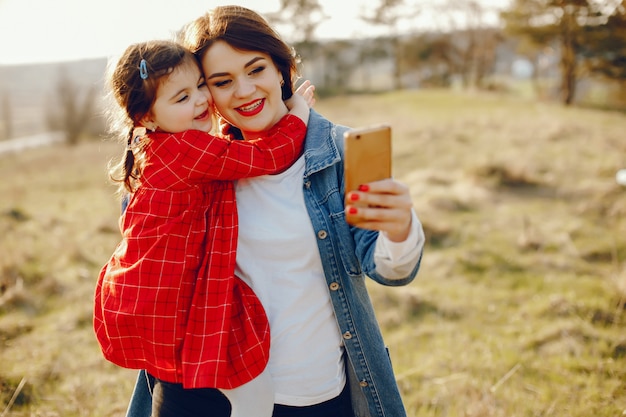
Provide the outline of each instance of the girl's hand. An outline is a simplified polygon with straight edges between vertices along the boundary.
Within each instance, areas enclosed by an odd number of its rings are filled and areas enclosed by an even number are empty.
[[[316,101],[314,96],[315,86],[311,84],[310,80],[306,80],[295,90],[295,94],[298,94],[302,96],[308,104],[309,108],[313,107]]]
[[[386,179],[361,185],[358,191],[349,191],[345,197],[345,209],[346,219],[349,224],[365,229],[381,231],[386,234],[387,238],[395,242],[402,242],[408,237],[411,225],[412,213],[412,201],[410,195],[409,188],[405,185],[392,179]]]
[[[285,100],[285,104],[291,114],[299,118],[303,121],[305,125],[308,125],[308,121],[310,110],[310,108],[306,101],[304,97],[298,94],[293,94],[291,98]]]

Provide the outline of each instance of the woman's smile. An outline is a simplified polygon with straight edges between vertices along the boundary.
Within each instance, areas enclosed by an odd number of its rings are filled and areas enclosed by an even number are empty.
[[[254,116],[262,111],[264,106],[265,99],[259,99],[241,106],[235,109],[243,116],[247,116],[249,117]]]

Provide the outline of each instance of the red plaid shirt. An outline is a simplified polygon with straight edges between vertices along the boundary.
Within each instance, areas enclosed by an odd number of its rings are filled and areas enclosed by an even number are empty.
[[[267,138],[251,141],[230,141],[195,130],[176,134],[150,133],[146,150],[146,162],[138,190],[133,194],[120,222],[123,237],[109,261],[101,270],[95,292],[94,329],[104,355],[110,361],[122,367],[146,370],[157,378],[182,384],[187,388],[212,387],[230,389],[250,381],[263,371],[269,358],[269,325],[263,308],[251,288],[234,276],[238,224],[233,179],[276,173],[289,167],[302,151],[306,128],[299,118],[287,114],[268,134]]]

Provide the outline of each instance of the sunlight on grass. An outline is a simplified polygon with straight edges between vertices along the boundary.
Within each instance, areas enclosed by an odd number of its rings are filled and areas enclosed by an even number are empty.
[[[421,272],[409,287],[385,288],[368,283],[410,417],[504,417],[525,416],[616,417],[626,411],[626,189],[615,184],[615,172],[626,165],[626,116],[620,113],[562,107],[511,96],[433,90],[320,99],[316,109],[336,122],[354,127],[387,122],[393,126],[394,176],[410,185],[414,204],[426,230],[427,242]],[[95,140],[72,149],[63,146],[43,148],[16,155],[0,155],[0,175],[11,180],[0,182],[0,249],[0,412],[25,380],[8,416],[124,416],[136,373],[113,366],[103,359],[91,330],[92,295],[97,274],[119,239],[117,224],[119,205],[105,172],[107,162],[120,151],[118,144]]]

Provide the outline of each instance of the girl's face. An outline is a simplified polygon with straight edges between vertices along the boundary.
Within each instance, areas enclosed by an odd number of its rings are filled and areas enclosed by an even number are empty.
[[[169,75],[162,78],[157,90],[156,99],[148,115],[141,120],[144,126],[150,129],[158,128],[159,130],[171,133],[176,133],[192,129],[208,132],[212,129],[212,100],[205,80],[197,65],[184,63],[173,70]]]
[[[217,41],[208,50],[202,60],[203,69],[216,109],[222,117],[242,131],[244,138],[250,138],[268,130],[289,111],[282,100],[281,83],[283,79],[282,75],[273,62],[270,56],[262,52],[238,50],[223,41]]]

